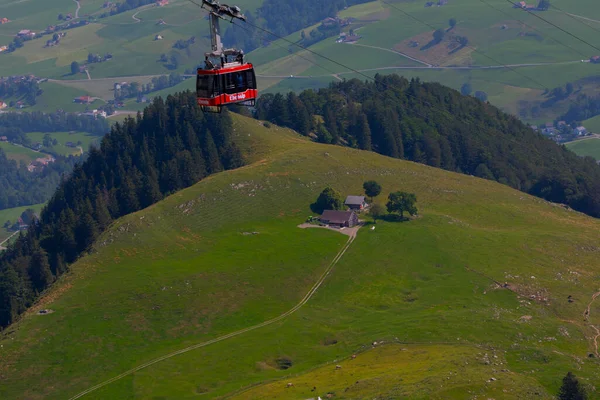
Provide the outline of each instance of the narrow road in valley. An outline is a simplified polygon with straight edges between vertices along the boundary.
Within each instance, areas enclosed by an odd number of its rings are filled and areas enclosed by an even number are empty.
[[[85,71],[88,78],[88,80],[91,80],[92,79],[89,72],[87,68],[86,67]]]
[[[79,18],[79,13],[81,6],[80,7],[80,2],[77,0],[73,0],[77,5],[77,9],[76,9],[74,18],[77,19]]]
[[[118,380],[150,366],[184,353],[232,338],[257,329],[273,324],[282,320],[296,312],[310,300],[348,249],[356,237],[356,232],[354,232],[342,248],[337,254],[322,275],[298,304],[288,311],[279,316],[256,325],[221,336],[214,339],[184,348],[147,362],[129,370],[108,380],[94,386],[70,398],[69,400],[76,400],[92,392]]]
[[[349,44],[353,46],[358,46],[375,49],[389,52],[397,54],[416,62],[424,65],[430,67],[432,67],[432,65],[423,61],[410,56],[404,53],[390,49],[379,47],[361,44],[353,43],[355,44]]]

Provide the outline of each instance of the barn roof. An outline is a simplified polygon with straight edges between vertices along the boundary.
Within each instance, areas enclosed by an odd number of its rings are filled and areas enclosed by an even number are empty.
[[[365,200],[365,196],[347,196],[345,203],[347,205],[359,205],[363,204]]]
[[[327,221],[330,223],[338,224],[342,224],[349,221],[353,213],[355,212],[351,211],[343,211],[325,210],[321,216],[321,220]]]

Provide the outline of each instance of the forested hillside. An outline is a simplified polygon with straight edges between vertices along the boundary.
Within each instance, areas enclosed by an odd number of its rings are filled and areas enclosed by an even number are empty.
[[[40,171],[31,172],[27,170],[26,165],[20,164],[13,160],[9,160],[2,149],[0,149],[0,210],[8,208],[43,203],[53,194],[57,187],[63,174],[70,172],[77,161],[76,157],[57,157],[55,162],[49,164]]]
[[[436,83],[424,83],[417,80],[409,81],[396,75],[384,76],[377,75],[374,81],[366,83],[356,79],[333,84],[328,88],[317,91],[307,90],[298,95],[264,94],[257,103],[257,117],[284,126],[292,128],[305,135],[314,132],[317,140],[323,143],[346,145],[376,152],[392,157],[406,159],[496,181],[554,202],[563,203],[595,217],[600,217],[600,167],[590,158],[583,159],[532,130],[516,118],[504,113],[495,107]]]
[[[79,157],[63,157],[55,154],[56,162],[50,163],[41,170],[31,172],[26,169],[27,165],[8,159],[5,153],[0,148],[0,210],[3,209],[46,202],[55,191],[63,174],[71,172]],[[97,119],[60,112],[49,114],[38,112],[26,113],[5,113],[0,115],[0,136],[6,136],[9,142],[29,146],[32,141],[26,134],[32,132],[62,132],[69,131],[86,132],[102,136],[110,130],[107,120],[102,118]],[[45,153],[38,156],[43,158]]]
[[[242,163],[241,154],[231,139],[232,123],[227,113],[216,116],[202,114],[196,105],[195,94],[187,92],[163,100],[159,98],[135,119],[128,119],[121,125],[117,123],[103,139],[100,148],[92,148],[88,158],[84,163],[75,167],[70,177],[62,182],[42,213],[40,223],[32,227],[0,256],[0,328],[9,325],[37,298],[38,294],[60,276],[77,257],[88,248],[113,219],[149,206],[169,194],[193,184],[210,174],[226,169],[239,167]]]

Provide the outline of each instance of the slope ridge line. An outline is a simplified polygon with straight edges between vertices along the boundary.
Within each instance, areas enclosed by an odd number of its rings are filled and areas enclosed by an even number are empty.
[[[150,366],[181,354],[219,342],[251,331],[260,328],[270,325],[283,319],[289,316],[298,310],[308,302],[316,292],[339,261],[348,249],[356,237],[356,233],[348,238],[348,240],[332,261],[325,271],[309,291],[296,306],[284,313],[274,318],[253,326],[236,331],[222,336],[175,351],[140,365],[90,388],[68,399],[70,400],[76,400],[92,392],[118,380]]]

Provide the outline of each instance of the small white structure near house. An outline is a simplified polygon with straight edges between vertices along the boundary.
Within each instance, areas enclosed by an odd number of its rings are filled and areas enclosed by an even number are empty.
[[[156,35],[155,38],[156,41],[161,40],[163,40],[163,36],[161,35]]]

